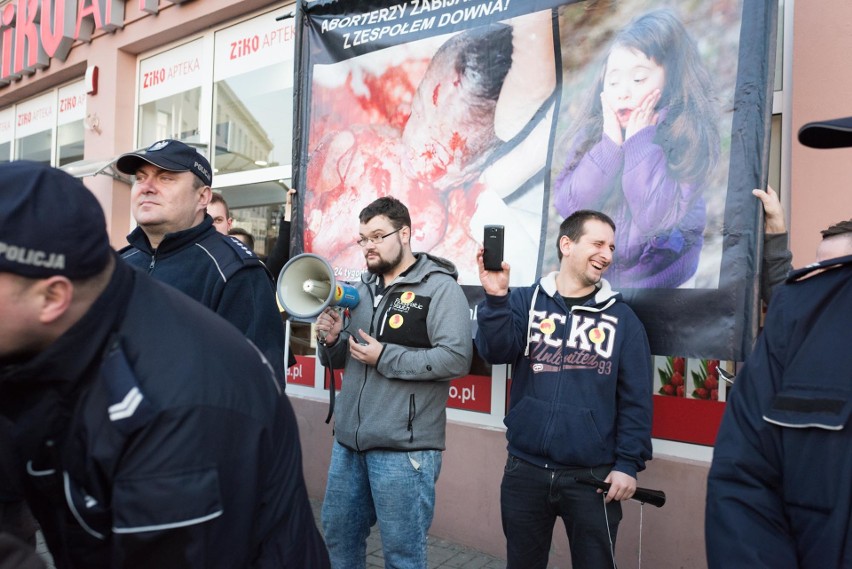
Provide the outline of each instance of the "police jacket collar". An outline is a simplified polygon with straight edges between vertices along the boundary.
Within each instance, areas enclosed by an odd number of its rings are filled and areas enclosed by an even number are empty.
[[[844,266],[852,265],[852,255],[849,255],[832,259],[827,259],[823,261],[810,264],[805,267],[791,271],[785,282],[788,283],[793,283],[801,281],[814,276],[819,273]]]
[[[211,215],[205,214],[204,218],[201,223],[185,230],[165,234],[156,251],[152,247],[148,238],[141,227],[136,227],[127,237],[128,243],[133,247],[150,255],[157,254],[159,258],[181,250],[208,235],[216,232]]]

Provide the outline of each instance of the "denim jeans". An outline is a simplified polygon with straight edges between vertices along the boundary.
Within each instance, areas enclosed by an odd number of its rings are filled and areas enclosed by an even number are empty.
[[[321,517],[325,540],[328,548],[333,569],[363,569],[366,565],[366,540],[370,533],[370,529],[378,520],[386,569],[427,569],[427,534],[433,519],[435,499],[435,484],[439,476],[442,459],[442,451],[389,451],[377,450],[362,452],[351,451],[334,441]]]
[[[562,518],[566,527],[574,569],[611,569],[615,567],[613,556],[617,529],[622,516],[620,502],[613,501],[605,506],[603,494],[598,494],[594,487],[576,483],[574,477],[591,475],[602,480],[609,474],[610,466],[555,470],[541,468],[510,455],[507,460],[501,485],[501,508],[503,527],[507,542],[507,569],[546,569],[551,545],[553,530],[557,515]]]

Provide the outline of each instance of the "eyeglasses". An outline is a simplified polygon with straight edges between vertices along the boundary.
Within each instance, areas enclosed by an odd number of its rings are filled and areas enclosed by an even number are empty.
[[[383,240],[392,235],[401,231],[402,227],[384,235],[378,235],[371,237],[363,237],[357,240],[356,242],[359,246],[363,247],[367,246],[368,242],[372,244],[379,244],[383,242]]]

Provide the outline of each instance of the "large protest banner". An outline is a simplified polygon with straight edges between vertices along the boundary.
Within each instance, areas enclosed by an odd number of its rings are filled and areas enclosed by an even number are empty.
[[[378,197],[391,194],[409,205],[413,220],[413,248],[453,260],[472,303],[481,296],[474,258],[486,223],[504,225],[512,286],[524,286],[557,267],[556,244],[559,222],[576,209],[599,209],[617,223],[615,260],[605,276],[635,309],[646,326],[654,354],[740,360],[749,352],[756,327],[761,224],[759,206],[750,189],[765,186],[777,5],[763,0],[636,0],[584,2],[549,0],[341,0],[302,3],[297,10],[296,113],[294,180],[299,202],[294,219],[294,251],[313,252],[328,258],[339,279],[355,280],[364,269],[363,255],[356,243],[359,210]]]

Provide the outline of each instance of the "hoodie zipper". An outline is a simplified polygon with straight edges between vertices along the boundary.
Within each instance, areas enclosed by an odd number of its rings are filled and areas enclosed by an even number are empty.
[[[413,435],[413,421],[416,416],[416,412],[415,393],[410,393],[409,405],[408,420],[407,429],[410,433],[409,443],[413,443],[414,436]]]

